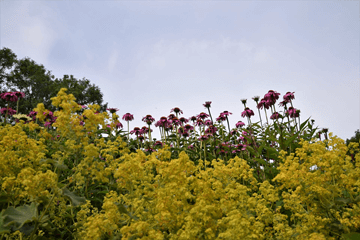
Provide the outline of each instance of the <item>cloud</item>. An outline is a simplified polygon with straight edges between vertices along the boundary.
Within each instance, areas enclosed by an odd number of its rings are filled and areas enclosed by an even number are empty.
[[[11,31],[7,31],[2,38],[2,45],[10,48],[21,58],[24,56],[28,56],[42,64],[47,64],[49,55],[52,47],[58,38],[58,33],[62,27],[58,26],[54,26],[54,24],[58,18],[57,14],[51,8],[44,5],[38,5],[35,3],[23,1],[24,2],[17,2],[13,5],[4,3],[4,8],[2,12],[5,13],[3,17],[7,19],[3,24],[2,28],[9,29],[11,28]]]
[[[118,51],[115,49],[113,49],[110,55],[108,62],[108,71],[111,73],[116,65],[118,57]]]

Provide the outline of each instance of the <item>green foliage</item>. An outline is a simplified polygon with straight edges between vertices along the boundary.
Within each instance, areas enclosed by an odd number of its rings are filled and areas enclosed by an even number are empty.
[[[103,105],[103,95],[99,87],[84,78],[82,80],[66,75],[62,78],[55,78],[55,76],[51,74],[51,71],[46,70],[44,66],[38,64],[33,60],[27,57],[23,59],[18,60],[16,55],[9,48],[4,48],[0,50],[0,91],[2,92],[19,91],[25,93],[25,98],[21,99],[18,108],[18,113],[22,113],[27,114],[35,108],[38,103],[43,103],[46,109],[53,111],[57,110],[51,105],[51,98],[56,96],[61,88],[65,88],[69,89],[68,93],[74,95],[80,105],[97,104],[101,106],[101,111],[105,111],[107,107],[107,103]],[[16,110],[17,104],[15,103],[10,103],[10,107]],[[0,106],[6,107],[5,102],[0,98]],[[7,72],[6,70],[11,70]]]

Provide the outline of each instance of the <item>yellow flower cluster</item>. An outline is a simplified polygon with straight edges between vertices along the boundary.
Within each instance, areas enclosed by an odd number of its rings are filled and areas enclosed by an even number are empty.
[[[177,159],[172,159],[168,145],[149,155],[140,150],[131,154],[121,137],[101,138],[97,132],[100,125],[103,129],[109,124],[113,129],[119,117],[114,114],[110,117],[108,113],[98,113],[99,106],[93,105],[81,114],[73,96],[65,93],[66,89],[61,89],[57,97],[53,98],[53,105],[62,109],[54,113],[57,118],[52,130],[41,127],[35,123],[0,126],[0,196],[7,198],[7,207],[16,207],[31,203],[40,204],[38,224],[30,236],[19,231],[7,232],[0,226],[0,236],[8,239],[45,237],[49,239],[60,239],[54,228],[62,229],[76,239],[260,239],[339,239],[342,234],[357,231],[360,227],[360,153],[355,151],[360,146],[355,143],[346,146],[342,140],[329,134],[329,140],[308,142],[303,141],[294,154],[281,153],[281,162],[278,167],[279,173],[274,179],[258,182],[254,176],[254,171],[245,160],[236,157],[228,161],[214,160],[210,163],[199,160],[196,166],[183,151]],[[47,110],[40,103],[35,110],[39,121],[43,121]],[[347,155],[348,151],[356,156],[354,161]],[[0,224],[6,219],[0,213]],[[94,200],[92,192],[100,192]],[[54,226],[47,232],[46,224]],[[32,136],[26,132],[37,133]],[[75,226],[69,231],[69,225]]]

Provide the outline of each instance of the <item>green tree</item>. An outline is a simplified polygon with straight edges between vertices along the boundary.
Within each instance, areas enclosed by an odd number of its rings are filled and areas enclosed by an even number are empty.
[[[103,95],[101,92],[99,87],[92,84],[86,79],[79,80],[70,75],[70,77],[66,75],[62,78],[55,78],[51,73],[51,71],[46,70],[44,66],[38,64],[33,60],[27,57],[20,60],[18,60],[16,55],[9,48],[4,48],[0,50],[0,92],[19,91],[25,93],[25,98],[20,100],[18,112],[21,113],[28,113],[36,107],[38,103],[44,103],[45,107],[50,110],[55,110],[51,103],[51,98],[55,96],[62,87],[69,89],[66,93],[74,95],[78,103],[84,105],[93,104],[97,104],[101,106],[101,110],[105,111],[107,107],[107,103],[103,105]],[[0,106],[5,106],[5,102],[1,99]],[[15,109],[16,107],[16,103],[12,103],[11,107]],[[7,69],[12,71],[7,72],[5,70]]]
[[[350,139],[346,139],[346,145],[349,145],[350,142],[354,142],[359,143],[360,141],[360,133],[359,129],[355,131],[355,136],[351,137]]]

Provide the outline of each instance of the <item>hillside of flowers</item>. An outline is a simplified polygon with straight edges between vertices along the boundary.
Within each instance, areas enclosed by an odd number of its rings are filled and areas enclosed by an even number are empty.
[[[211,113],[211,102],[206,102],[201,106],[204,111],[195,116],[183,116],[183,111],[177,107],[171,109],[170,114],[157,120],[150,115],[142,115],[143,127],[130,126],[134,116],[130,113],[118,115],[119,109],[110,108],[105,112],[100,112],[100,105],[83,106],[76,103],[76,99],[64,88],[52,99],[52,105],[58,110],[51,112],[40,102],[31,113],[19,113],[9,106],[19,105],[24,96],[23,92],[7,92],[0,95],[7,104],[0,108],[0,239],[209,239],[345,239],[360,239],[360,162],[359,143],[351,143],[347,146],[344,141],[325,129],[316,128],[312,119],[300,119],[300,110],[293,106],[295,97],[293,91],[283,95],[271,90],[261,98],[257,96],[252,99],[256,104],[256,109],[249,109],[247,99],[240,100],[244,107],[241,119],[233,127],[227,118],[232,112]],[[162,139],[154,139],[151,134],[158,130]],[[261,121],[253,121],[255,114]]]

